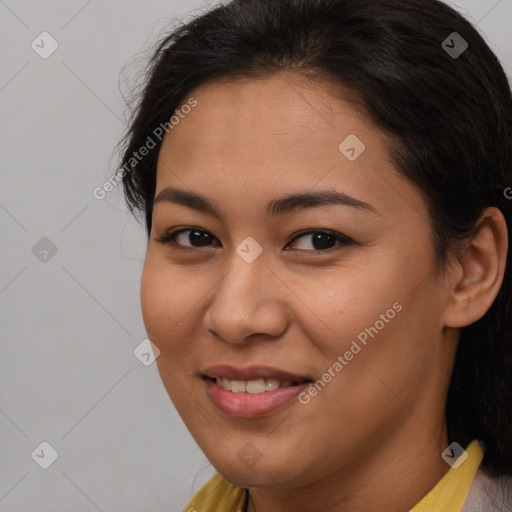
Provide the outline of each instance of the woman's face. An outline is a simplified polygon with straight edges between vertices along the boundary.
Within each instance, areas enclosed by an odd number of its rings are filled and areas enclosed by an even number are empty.
[[[457,341],[455,330],[443,328],[450,292],[436,272],[427,205],[417,189],[397,172],[387,155],[384,137],[372,123],[342,100],[328,95],[322,87],[282,74],[268,79],[220,81],[201,87],[192,94],[198,105],[181,110],[180,122],[166,136],[159,155],[153,222],[142,279],[141,294],[143,317],[149,338],[160,349],[157,365],[166,390],[193,437],[215,467],[239,487],[304,485],[337,474],[349,475],[359,465],[397,463],[405,446],[423,447],[444,438],[444,403]],[[208,211],[199,199],[187,201],[169,188],[203,198],[216,212]],[[167,232],[185,230],[166,243],[158,242]],[[274,388],[285,380],[310,381],[304,384]],[[205,376],[236,377],[222,382],[230,391]]]

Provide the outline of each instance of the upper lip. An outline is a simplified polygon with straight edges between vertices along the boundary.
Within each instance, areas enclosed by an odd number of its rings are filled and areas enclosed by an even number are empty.
[[[243,368],[236,368],[230,365],[223,364],[209,367],[203,371],[203,376],[211,378],[226,378],[230,380],[243,380],[241,381],[257,380],[263,378],[273,378],[282,381],[288,381],[300,382],[311,379],[307,376],[295,374],[279,369],[266,366],[259,366],[255,365]]]

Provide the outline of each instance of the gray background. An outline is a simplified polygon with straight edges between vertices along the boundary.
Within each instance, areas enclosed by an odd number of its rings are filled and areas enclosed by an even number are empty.
[[[144,229],[127,214],[120,186],[100,202],[91,195],[116,169],[114,149],[123,132],[126,109],[119,90],[120,74],[126,63],[123,83],[132,84],[152,45],[177,18],[186,21],[208,6],[202,0],[88,0],[58,1],[0,0],[0,305],[2,336],[0,371],[0,512],[42,511],[179,511],[214,471],[182,423],[164,389],[155,364],[144,366],[132,351],[146,338],[140,309],[139,288],[145,248]],[[453,5],[476,25],[512,76],[512,0],[461,0]],[[60,46],[48,59],[42,59],[30,45],[42,31],[48,31]],[[44,441],[50,443],[60,455],[48,469],[41,469],[30,455]],[[45,256],[45,236],[58,250]]]

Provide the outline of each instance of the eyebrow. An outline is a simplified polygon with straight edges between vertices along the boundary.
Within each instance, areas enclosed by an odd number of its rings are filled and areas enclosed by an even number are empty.
[[[341,205],[371,212],[377,215],[380,215],[377,209],[369,203],[352,197],[344,193],[329,189],[325,191],[296,193],[285,197],[270,200],[266,206],[266,213],[270,216],[278,216],[285,215],[298,210],[303,210],[309,208],[336,205]],[[172,188],[165,188],[155,198],[153,204],[155,205],[162,202],[168,202],[185,206],[221,218],[221,214],[216,204],[206,197],[194,192]]]

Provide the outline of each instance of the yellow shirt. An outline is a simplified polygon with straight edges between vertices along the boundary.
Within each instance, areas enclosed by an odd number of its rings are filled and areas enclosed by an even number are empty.
[[[468,457],[458,468],[452,467],[436,485],[410,512],[437,512],[447,510],[451,512],[461,512],[473,478],[484,456],[483,448],[477,440],[473,440],[466,449]],[[235,487],[222,477],[219,473],[215,472],[214,476],[197,492],[184,508],[182,512],[244,512],[245,503],[247,498],[247,490]]]

